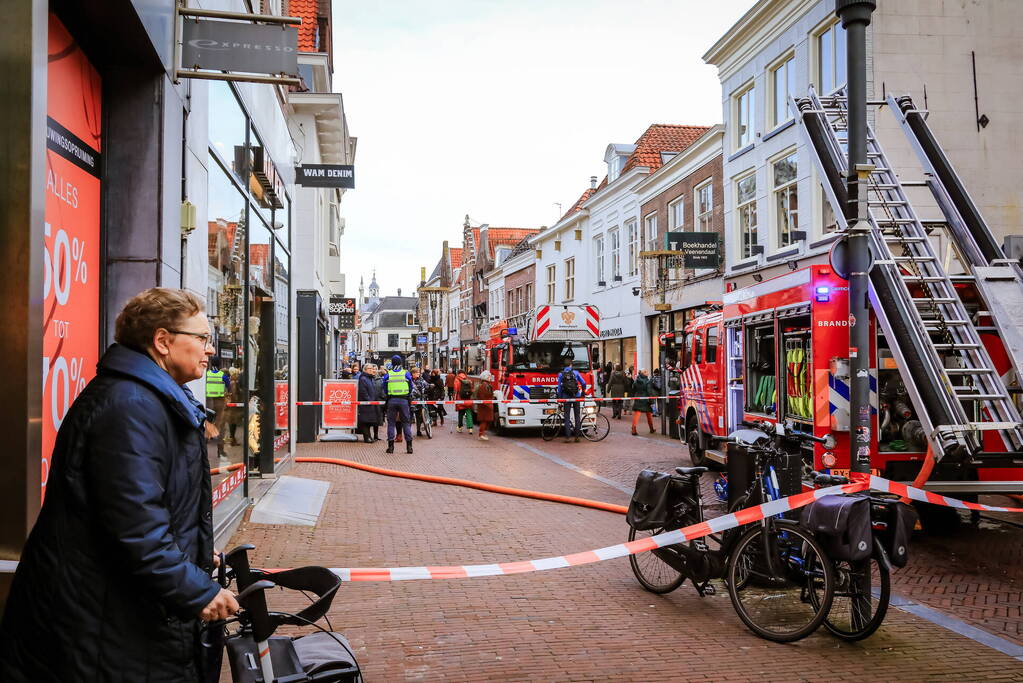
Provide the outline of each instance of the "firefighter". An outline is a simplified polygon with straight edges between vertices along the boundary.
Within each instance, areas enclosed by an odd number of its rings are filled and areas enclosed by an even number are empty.
[[[402,367],[403,359],[398,355],[394,355],[391,360],[391,366],[385,376],[384,388],[388,426],[387,431],[388,445],[385,453],[393,453],[398,421],[400,420],[406,445],[406,454],[413,454],[411,425],[410,400],[413,389],[412,375]]]

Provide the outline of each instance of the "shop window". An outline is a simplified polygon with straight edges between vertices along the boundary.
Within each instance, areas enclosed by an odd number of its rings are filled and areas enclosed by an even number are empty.
[[[231,86],[225,81],[208,81],[208,114],[210,145],[238,180],[244,183],[248,172],[246,132],[246,117]]]
[[[285,457],[290,451],[290,353],[289,349],[290,331],[290,257],[278,242],[274,249],[274,296],[273,305],[276,312],[274,366],[273,374],[274,382],[274,437],[273,448],[276,458]]]
[[[746,330],[746,412],[775,416],[777,412],[776,359],[776,341],[773,324],[748,326]]]

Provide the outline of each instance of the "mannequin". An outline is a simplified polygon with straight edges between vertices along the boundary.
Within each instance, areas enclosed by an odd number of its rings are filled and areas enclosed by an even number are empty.
[[[256,391],[256,382],[257,364],[259,349],[259,340],[260,318],[257,316],[249,316],[249,332],[247,348],[247,383],[250,391]]]

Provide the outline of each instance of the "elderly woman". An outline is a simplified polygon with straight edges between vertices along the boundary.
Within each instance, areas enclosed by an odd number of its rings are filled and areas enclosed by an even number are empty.
[[[493,375],[488,371],[483,371],[479,377],[480,380],[473,393],[473,399],[484,402],[475,404],[477,418],[479,423],[479,428],[478,432],[480,440],[487,441],[490,439],[486,435],[486,431],[488,427],[494,420],[494,404],[487,401],[494,400],[493,379]]]
[[[379,427],[382,422],[382,410],[380,405],[366,405],[360,404],[357,409],[357,418],[358,430],[363,436],[364,442],[369,443],[379,440]],[[365,365],[358,377],[358,388],[357,401],[381,401],[379,386],[376,377],[378,367],[374,364],[370,363]]]
[[[115,343],[102,355],[95,377],[74,402],[59,428],[45,500],[20,560],[0,627],[0,681],[64,681],[99,680],[180,682],[201,680],[206,672],[197,646],[200,621],[226,619],[239,609],[233,595],[210,578],[215,564],[211,508],[211,487],[204,429],[207,413],[185,385],[204,376],[213,349],[208,321],[200,301],[188,291],[153,287],[129,300],[115,322]]]

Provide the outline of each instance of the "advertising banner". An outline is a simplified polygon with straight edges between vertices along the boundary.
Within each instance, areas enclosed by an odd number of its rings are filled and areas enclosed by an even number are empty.
[[[285,379],[283,380],[275,380],[275,429],[280,430],[287,430],[289,427],[289,401],[288,388],[289,380]]]
[[[260,25],[230,21],[202,20],[185,19],[183,23],[183,36],[181,58],[181,68],[277,74],[298,75],[297,57],[298,53],[298,30],[292,26]]]
[[[322,424],[325,429],[355,429],[357,420],[357,405],[353,404],[357,400],[358,386],[357,380],[323,380],[322,402],[331,403],[349,401],[351,405],[322,405]]]
[[[44,233],[43,391],[42,422],[42,495],[45,491],[56,434],[71,404],[94,375],[99,355],[100,285],[100,254],[101,138],[101,81],[99,75],[60,21],[51,13],[49,17],[46,152],[46,195]]]

